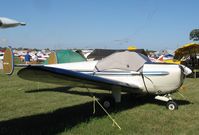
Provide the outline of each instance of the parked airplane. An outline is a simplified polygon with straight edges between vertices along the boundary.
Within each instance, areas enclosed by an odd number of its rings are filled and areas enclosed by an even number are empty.
[[[0,28],[6,28],[15,27],[20,25],[23,26],[27,24],[23,22],[19,22],[15,20],[3,17],[0,17]]]
[[[178,104],[172,100],[170,94],[176,92],[180,87],[183,83],[185,76],[191,73],[191,70],[185,66],[173,64],[162,64],[152,63],[149,58],[139,53],[134,52],[130,51],[124,51],[115,53],[99,61],[90,61],[71,63],[58,64],[40,65],[20,65],[25,67],[18,72],[18,76],[22,78],[27,80],[58,84],[76,87],[96,88],[111,91],[115,102],[121,102],[121,92],[133,93],[146,94],[154,95],[155,99],[167,102],[167,108],[170,110],[174,110],[178,108]],[[12,51],[9,47],[5,52],[4,60],[3,64],[5,74],[12,74],[14,67],[13,56]],[[104,107],[109,108],[111,105],[111,100],[108,99],[103,102]],[[56,63],[56,58],[52,58],[52,61],[49,63]]]

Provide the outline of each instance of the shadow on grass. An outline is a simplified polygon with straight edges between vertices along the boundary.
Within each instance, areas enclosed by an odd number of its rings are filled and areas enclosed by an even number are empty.
[[[40,114],[30,116],[26,116],[19,118],[9,120],[5,121],[0,121],[0,134],[35,134],[46,134],[54,134],[61,133],[61,132],[69,130],[79,124],[83,122],[88,122],[92,118],[99,118],[105,116],[105,114],[102,110],[97,104],[96,108],[96,112],[97,113],[93,114],[93,104],[92,102],[88,102],[86,103],[77,105],[69,107],[61,108],[51,112]],[[122,94],[122,103],[114,109],[108,111],[111,112],[117,112],[142,105],[146,103],[151,103],[161,105],[165,105],[165,103],[154,100],[154,98],[149,96],[141,96],[139,97],[128,94],[124,94],[123,96]],[[53,89],[46,89],[27,91],[28,93],[33,92],[57,91],[66,93],[82,95],[83,96],[87,96],[90,94],[87,92],[70,91],[65,88],[62,88],[66,90],[60,90],[60,88],[57,88]],[[177,101],[180,105],[184,105],[189,104],[189,101],[178,100]],[[93,93],[97,97],[102,97],[108,94]]]

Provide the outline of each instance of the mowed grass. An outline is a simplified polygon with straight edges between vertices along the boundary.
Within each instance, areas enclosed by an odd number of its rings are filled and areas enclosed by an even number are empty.
[[[0,71],[0,134],[32,134],[36,135],[41,134],[47,135],[48,134],[90,135],[101,134],[105,135],[110,134],[133,135],[131,134],[161,135],[159,134],[168,135],[174,134],[185,135],[183,134],[192,135],[199,135],[199,79],[187,78],[181,90],[181,92],[187,99],[182,98],[178,93],[174,94],[173,97],[179,105],[179,109],[176,111],[170,111],[166,109],[164,102],[159,102],[148,96],[136,97],[132,95],[128,95],[124,94],[122,97],[123,102],[115,107],[115,108],[109,111],[111,115],[123,129],[119,130],[116,126],[113,126],[111,121],[98,105],[96,105],[96,113],[93,115],[93,103],[91,98],[87,89],[65,87],[56,85],[34,82],[23,80],[17,77],[17,71],[10,77],[3,75],[2,71]],[[95,96],[100,98],[109,94],[109,92],[97,90],[89,90],[93,92]]]

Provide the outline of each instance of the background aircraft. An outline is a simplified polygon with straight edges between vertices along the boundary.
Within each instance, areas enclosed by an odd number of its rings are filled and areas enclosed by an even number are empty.
[[[0,28],[7,28],[19,26],[21,25],[22,26],[26,25],[26,23],[17,21],[15,20],[3,17],[0,17]]]

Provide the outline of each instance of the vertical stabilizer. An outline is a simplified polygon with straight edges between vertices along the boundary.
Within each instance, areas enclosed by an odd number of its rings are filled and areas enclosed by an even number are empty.
[[[12,48],[7,48],[4,54],[3,65],[3,70],[5,74],[11,75],[13,73],[14,69],[14,55],[12,51]]]
[[[52,51],[49,56],[48,63],[49,64],[57,64],[57,59],[56,52]]]

